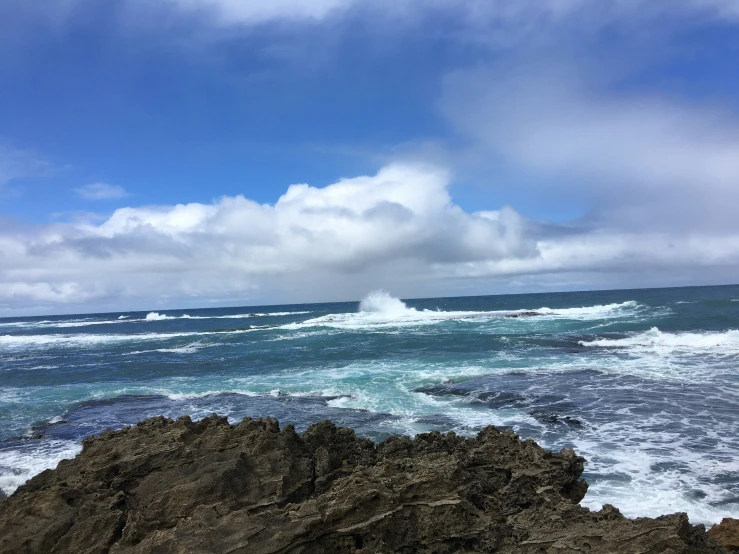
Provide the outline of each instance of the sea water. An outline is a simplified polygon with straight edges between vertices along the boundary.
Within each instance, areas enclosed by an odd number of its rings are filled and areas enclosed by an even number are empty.
[[[486,425],[507,427],[549,449],[573,448],[587,459],[584,476],[591,486],[582,504],[594,509],[611,502],[629,517],[652,516],[685,510],[693,522],[713,523],[739,513],[739,286],[399,300],[383,292],[372,292],[360,303],[345,303],[117,313],[0,319],[0,487],[7,495],[32,476],[79,452],[82,437],[156,415],[201,417],[216,412],[237,421],[244,417],[273,416],[300,429],[327,417],[377,441],[393,434],[414,434],[434,430],[473,435]]]

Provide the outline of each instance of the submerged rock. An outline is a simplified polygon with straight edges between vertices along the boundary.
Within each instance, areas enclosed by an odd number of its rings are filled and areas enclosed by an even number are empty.
[[[0,552],[81,553],[85,552],[292,553],[406,553],[499,552],[514,553],[569,552],[658,553],[725,552],[700,526],[691,526],[685,514],[629,520],[609,505],[597,513],[578,506],[588,487],[580,478],[585,460],[568,449],[555,454],[513,434],[488,427],[473,439],[438,433],[388,439],[377,445],[325,420],[299,436],[290,424],[281,429],[276,419],[245,420],[231,427],[225,418],[212,416],[198,422],[152,418],[132,427],[86,439],[80,455],[36,476],[0,504]]]

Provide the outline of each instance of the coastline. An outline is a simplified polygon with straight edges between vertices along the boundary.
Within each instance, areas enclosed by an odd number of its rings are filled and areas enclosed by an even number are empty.
[[[249,419],[231,426],[225,418],[214,415],[201,420],[150,418],[136,425],[85,439],[80,455],[34,477],[0,504],[0,551],[5,552],[336,552],[691,552],[727,552],[701,525],[691,526],[685,513],[627,520],[613,505],[594,512],[579,505],[588,487],[581,479],[585,460],[570,449],[554,453],[514,434],[488,426],[473,439],[435,432],[408,437],[393,437],[376,444],[326,420],[298,435],[291,424],[281,428],[276,419]]]

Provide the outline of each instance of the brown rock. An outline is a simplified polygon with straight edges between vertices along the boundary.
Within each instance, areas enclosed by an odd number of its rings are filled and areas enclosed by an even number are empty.
[[[557,553],[675,553],[724,552],[700,526],[692,526],[684,513],[653,519],[626,520],[613,506],[594,513],[578,505],[588,487],[580,478],[584,460],[569,449],[556,454],[490,426],[473,439],[435,433],[389,439],[377,445],[327,421],[314,425],[301,436],[289,425],[281,429],[275,419],[245,420],[232,427],[225,418],[213,416],[198,422],[153,418],[117,432],[108,431],[84,441],[81,454],[35,477],[0,504],[0,551],[4,553],[180,553],[450,553],[454,552]]]
[[[739,519],[724,518],[721,523],[712,527],[707,533],[717,542],[725,546],[730,551],[739,551]]]

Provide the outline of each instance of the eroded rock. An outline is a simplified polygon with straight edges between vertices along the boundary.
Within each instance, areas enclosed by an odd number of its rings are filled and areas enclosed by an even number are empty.
[[[108,431],[84,441],[80,455],[36,476],[0,505],[0,552],[61,552],[314,553],[586,552],[651,553],[724,552],[700,526],[692,526],[684,513],[660,518],[629,520],[611,506],[594,513],[578,505],[588,487],[580,478],[585,460],[569,449],[553,454],[529,440],[523,442],[513,433],[487,428],[472,440],[438,432],[386,440],[377,445],[325,420],[299,436],[289,424],[281,429],[275,419],[244,420],[233,427],[225,418],[214,416],[202,420],[153,418],[117,432]]]
[[[709,531],[709,535],[724,546],[730,551],[739,552],[739,519],[724,518],[721,523],[712,527]]]

